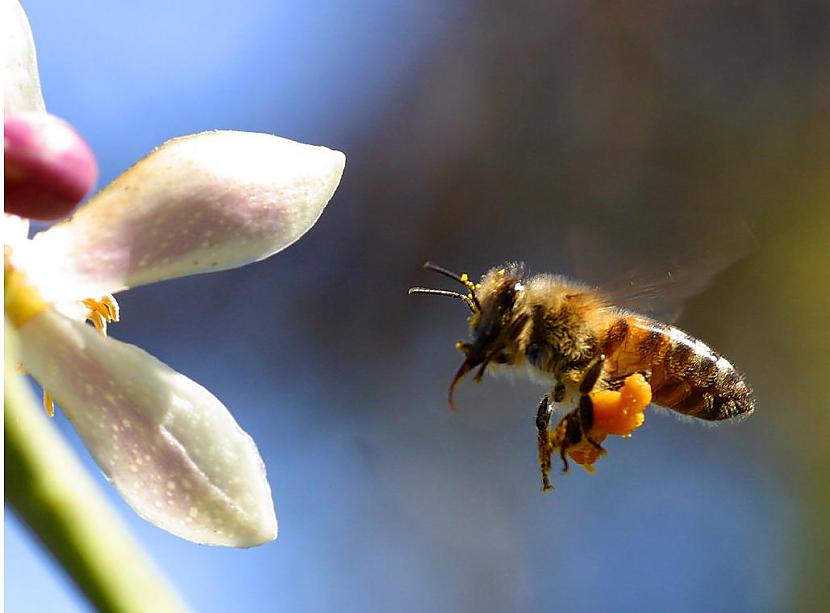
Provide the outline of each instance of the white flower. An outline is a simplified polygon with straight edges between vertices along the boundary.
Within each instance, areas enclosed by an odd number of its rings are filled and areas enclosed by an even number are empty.
[[[172,140],[154,151],[94,197],[70,219],[34,236],[31,240],[7,231],[7,264],[12,282],[7,282],[7,312],[19,333],[23,366],[48,391],[71,420],[102,469],[132,507],[151,522],[189,540],[216,545],[249,547],[276,538],[277,524],[264,466],[253,440],[240,428],[222,403],[201,386],[136,347],[107,337],[75,317],[87,314],[82,300],[165,279],[238,266],[267,257],[293,243],[314,224],[338,185],[346,161],[342,153],[263,134],[232,132],[211,132]]]
[[[111,293],[159,280],[235,267],[270,256],[294,242],[316,222],[340,181],[346,159],[342,153],[265,134],[219,131],[178,138],[162,145],[91,199],[72,218],[28,239],[28,221],[10,214],[4,217],[5,312],[19,338],[22,365],[65,412],[109,479],[140,516],[177,535],[204,544],[245,547],[275,539],[278,527],[264,466],[253,440],[242,430],[222,403],[204,388],[134,346],[107,337],[83,322],[90,317],[101,331],[119,315]],[[44,113],[32,36],[24,11],[15,0],[0,0],[7,28],[4,47],[6,184],[7,206],[28,215],[70,208],[95,179],[95,161],[78,135],[63,122]]]

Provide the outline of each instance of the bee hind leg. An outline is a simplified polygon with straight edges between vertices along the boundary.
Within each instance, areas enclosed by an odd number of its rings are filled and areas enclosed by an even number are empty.
[[[650,369],[645,369],[614,377],[606,381],[607,389],[617,391],[622,388],[627,378],[633,374],[639,374],[643,376],[646,382],[650,382],[652,373]]]
[[[563,474],[569,473],[569,463],[567,457],[567,447],[564,446],[560,448],[560,458],[563,464],[563,468],[562,470]]]
[[[581,436],[590,444],[599,451],[601,456],[606,454],[605,449],[595,440],[588,435],[589,432],[593,426],[594,413],[593,408],[593,402],[590,395],[601,375],[606,358],[604,354],[599,354],[592,362],[585,373],[580,384],[580,402],[577,409],[579,416],[579,424],[581,432]]]
[[[591,361],[583,375],[579,388],[580,395],[584,396],[592,392],[602,373],[602,371],[606,358],[604,354],[600,354]]]
[[[563,465],[563,472],[568,472],[569,466],[567,455],[570,448],[578,445],[585,440],[597,450],[599,458],[607,453],[600,443],[589,436],[593,424],[594,410],[590,393],[599,378],[601,373],[604,356],[600,356],[589,368],[580,386],[580,398],[578,406],[563,417],[552,432],[552,447],[560,449],[560,455]]]
[[[551,468],[551,457],[553,449],[558,449],[564,473],[569,472],[568,449],[586,441],[598,451],[598,457],[606,454],[601,444],[589,436],[593,423],[593,402],[590,395],[601,376],[606,356],[600,354],[591,361],[583,376],[579,386],[579,404],[559,421],[554,429],[549,430],[549,424],[552,412],[550,397],[556,402],[563,401],[565,394],[565,386],[558,383],[552,393],[543,397],[538,408],[536,420],[539,461],[542,474],[543,490],[547,491],[553,489],[550,484],[549,475]]]
[[[581,406],[576,408],[561,418],[556,427],[552,431],[552,440],[551,444],[553,448],[558,448],[560,457],[563,464],[563,473],[569,472],[569,463],[567,457],[568,450],[573,446],[578,444],[582,440],[584,432],[582,427]]]
[[[594,414],[593,407],[593,401],[588,393],[580,395],[580,403],[577,409],[579,422],[580,436],[596,449],[599,451],[599,457],[606,455],[606,452],[602,445],[591,437],[589,433],[593,425],[593,418]]]

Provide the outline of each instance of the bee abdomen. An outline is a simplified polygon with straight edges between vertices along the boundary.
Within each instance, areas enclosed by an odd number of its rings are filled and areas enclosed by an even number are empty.
[[[754,401],[750,388],[732,364],[703,343],[677,328],[633,315],[616,320],[608,331],[605,352],[614,377],[639,371],[649,371],[654,403],[686,415],[712,421],[729,419],[751,414],[754,409]]]

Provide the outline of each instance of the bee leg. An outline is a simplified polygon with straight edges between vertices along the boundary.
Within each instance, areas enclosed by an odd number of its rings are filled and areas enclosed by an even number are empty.
[[[560,449],[560,455],[563,465],[563,473],[567,473],[569,469],[569,463],[567,457],[567,452],[570,447],[578,444],[582,440],[584,433],[582,425],[581,406],[564,415],[553,431],[553,436],[552,447]]]
[[[604,455],[605,451],[599,443],[587,435],[593,426],[593,402],[590,395],[597,383],[601,375],[605,360],[604,354],[600,354],[592,360],[585,372],[579,387],[580,398],[578,406],[563,417],[557,425],[553,432],[552,447],[560,449],[560,455],[563,465],[563,472],[569,472],[569,463],[567,457],[568,449],[586,440]]]
[[[594,447],[600,452],[600,456],[605,455],[607,452],[601,444],[590,437],[586,435],[586,440]]]
[[[630,375],[629,373],[624,375],[620,375],[610,379],[606,382],[607,388],[616,391],[623,387],[625,381]],[[651,370],[647,369],[644,369],[631,374],[639,374],[643,376],[646,382],[650,382],[652,374]]]
[[[594,417],[593,402],[589,393],[581,393],[579,407],[575,410],[578,414],[580,432],[580,436],[600,452],[600,456],[605,455],[606,451],[599,443],[588,435],[593,426]],[[594,385],[599,374],[598,373],[595,376]],[[600,356],[600,359],[604,359],[604,356]],[[599,364],[603,364],[600,360]]]
[[[563,463],[563,467],[562,471],[564,475],[569,472],[569,464],[566,453],[567,447],[563,446],[560,450],[560,458]]]
[[[588,393],[583,393],[580,397],[579,405],[560,420],[553,432],[552,447],[560,449],[560,455],[563,465],[563,472],[569,472],[569,463],[567,457],[568,449],[586,440],[599,451],[601,456],[606,453],[603,447],[588,435],[593,425],[593,401]]]
[[[579,391],[581,395],[587,395],[593,390],[602,373],[602,370],[606,359],[604,354],[600,354],[592,360],[585,372],[579,387]]]
[[[564,401],[566,394],[566,389],[565,385],[561,382],[557,382],[552,393],[553,403],[560,403]]]
[[[538,407],[536,418],[538,459],[541,472],[543,487],[543,491],[550,491],[553,489],[550,483],[549,476],[551,468],[551,460],[552,448],[549,435],[549,426],[552,413],[552,408],[548,396],[546,395],[542,397]]]

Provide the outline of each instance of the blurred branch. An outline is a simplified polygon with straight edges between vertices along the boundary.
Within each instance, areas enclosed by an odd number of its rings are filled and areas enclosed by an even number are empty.
[[[7,326],[5,336],[5,380],[4,389],[5,411],[5,492],[8,503],[54,556],[97,610],[110,612],[162,612],[185,611],[185,606],[160,577],[112,510],[83,467],[48,421],[15,369],[14,332]]]

